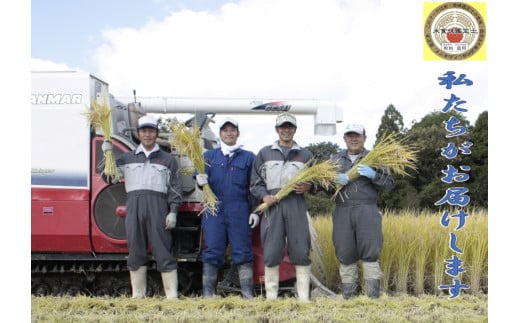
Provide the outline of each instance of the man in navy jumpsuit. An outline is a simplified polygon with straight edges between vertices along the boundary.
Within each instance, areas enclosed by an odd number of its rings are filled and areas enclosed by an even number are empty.
[[[305,183],[297,183],[290,194],[279,201],[274,195],[301,169],[305,167],[307,163],[313,159],[312,152],[298,145],[293,139],[297,128],[296,119],[293,114],[285,112],[277,116],[275,128],[279,138],[274,144],[263,147],[259,152],[254,163],[251,191],[254,197],[271,206],[265,213],[261,223],[261,235],[265,268],[266,299],[276,299],[278,294],[279,280],[279,266],[282,260],[286,242],[290,260],[295,266],[296,272],[298,297],[301,302],[309,302],[310,272],[310,250],[311,242],[307,212],[307,208],[304,193],[311,189],[311,184]]]
[[[178,298],[177,260],[173,248],[173,238],[170,230],[175,227],[178,208],[182,201],[182,184],[178,164],[171,154],[160,149],[156,141],[158,134],[158,122],[152,115],[145,115],[138,120],[138,136],[141,144],[134,150],[120,156],[116,161],[118,172],[118,179],[125,178],[125,189],[127,193],[125,226],[129,252],[127,263],[130,274],[133,298],[143,298],[146,293],[146,283],[148,256],[147,249],[149,243],[158,270],[161,274],[166,297],[170,299]],[[111,149],[110,144],[106,141],[103,145],[103,150]]]
[[[205,244],[202,255],[203,267],[203,298],[214,297],[218,270],[223,265],[228,242],[231,246],[231,256],[233,263],[237,265],[241,289],[242,297],[248,299],[253,298],[253,261],[251,229],[259,223],[259,215],[251,213],[252,205],[249,188],[252,165],[255,157],[254,153],[243,149],[237,142],[240,133],[237,121],[231,118],[226,118],[219,123],[219,133],[221,141],[220,148],[209,150],[204,153],[205,167],[205,173],[196,175],[197,184],[201,186],[208,184],[217,198],[218,202],[216,214],[206,210],[202,217],[202,225]]]
[[[344,138],[347,148],[331,158],[340,163],[339,173],[336,181],[343,186],[340,192],[335,199],[336,206],[333,216],[333,240],[336,256],[340,263],[339,271],[342,284],[342,294],[345,299],[351,298],[357,288],[358,272],[358,260],[362,261],[363,274],[367,296],[371,298],[379,298],[380,280],[383,274],[378,261],[383,246],[382,215],[377,205],[378,194],[383,191],[392,189],[394,185],[393,178],[386,167],[373,168],[363,164],[363,159],[369,152],[364,146],[366,135],[364,127],[358,124],[348,124],[344,132]],[[355,181],[351,181],[345,173],[354,166],[360,175]]]

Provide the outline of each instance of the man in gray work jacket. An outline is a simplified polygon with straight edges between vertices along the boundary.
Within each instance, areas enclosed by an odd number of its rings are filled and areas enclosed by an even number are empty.
[[[347,148],[331,158],[339,163],[339,173],[336,179],[337,183],[343,185],[342,189],[335,199],[336,206],[333,216],[333,240],[336,256],[340,263],[339,271],[342,284],[342,294],[345,299],[351,298],[357,289],[358,271],[358,261],[362,260],[363,275],[365,282],[366,295],[371,298],[379,298],[380,280],[383,274],[378,261],[383,245],[382,216],[377,204],[378,195],[383,191],[392,189],[394,185],[393,178],[386,167],[373,168],[363,164],[363,159],[369,152],[364,146],[366,135],[364,127],[358,124],[348,124],[345,129],[343,137]],[[355,167],[360,176],[355,181],[351,181],[345,173],[350,169]]]
[[[296,183],[293,192],[283,199],[279,200],[274,196],[289,180],[313,158],[312,153],[306,149],[299,146],[293,139],[297,127],[296,118],[291,114],[286,112],[277,116],[275,129],[279,137],[273,144],[263,147],[256,156],[251,177],[251,193],[256,198],[270,206],[265,213],[261,223],[261,235],[265,268],[266,299],[276,299],[278,294],[279,280],[279,265],[282,261],[286,240],[287,242],[288,254],[296,269],[298,297],[300,301],[309,302],[310,272],[310,249],[311,241],[307,213],[307,208],[304,193],[310,190],[311,185],[307,183]]]
[[[165,294],[168,299],[178,298],[177,258],[173,251],[173,238],[170,230],[176,226],[177,210],[182,201],[182,186],[178,164],[171,154],[162,150],[156,142],[158,135],[158,122],[152,115],[145,115],[138,120],[138,136],[141,144],[135,150],[125,153],[116,160],[118,179],[124,178],[127,195],[125,224],[129,253],[127,263],[130,274],[133,298],[144,298],[146,291],[146,283],[148,256],[147,251],[148,241],[156,262],[157,270],[161,273]],[[105,142],[102,147],[103,151],[112,148],[110,142]]]

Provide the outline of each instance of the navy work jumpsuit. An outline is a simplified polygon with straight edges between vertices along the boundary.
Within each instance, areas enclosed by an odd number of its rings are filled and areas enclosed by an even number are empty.
[[[202,224],[205,242],[202,258],[203,262],[220,267],[224,261],[224,257],[228,242],[231,246],[231,257],[233,262],[238,265],[253,262],[253,257],[251,246],[251,230],[249,226],[249,216],[252,208],[249,188],[252,165],[255,157],[254,153],[238,148],[231,157],[224,155],[219,147],[205,152],[204,159],[206,163],[205,172],[208,176],[208,183],[218,200],[217,215],[207,211],[202,215]]]

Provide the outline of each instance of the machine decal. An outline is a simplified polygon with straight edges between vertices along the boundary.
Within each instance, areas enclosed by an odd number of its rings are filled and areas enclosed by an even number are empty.
[[[291,105],[288,102],[284,101],[272,101],[274,102],[270,102],[258,105],[252,108],[252,110],[256,110],[275,111],[288,111],[291,109]]]
[[[81,104],[83,100],[83,94],[39,94],[37,95],[31,95],[31,104]]]

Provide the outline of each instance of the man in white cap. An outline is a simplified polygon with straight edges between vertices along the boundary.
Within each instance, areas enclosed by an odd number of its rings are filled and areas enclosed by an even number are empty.
[[[262,148],[255,159],[252,180],[251,193],[258,199],[270,206],[265,213],[261,223],[261,235],[265,268],[266,299],[276,299],[278,295],[279,279],[279,266],[283,257],[286,243],[291,262],[295,265],[297,282],[297,291],[299,300],[303,302],[309,302],[310,274],[310,252],[311,240],[307,215],[307,209],[304,194],[311,189],[311,185],[307,183],[297,183],[290,194],[282,200],[276,199],[275,194],[289,182],[289,180],[314,157],[310,151],[300,146],[293,140],[297,127],[296,118],[292,113],[284,112],[277,116],[275,128],[279,138],[272,144]]]
[[[142,298],[146,296],[148,262],[147,247],[149,243],[157,268],[161,273],[165,294],[168,299],[178,298],[177,260],[173,247],[173,239],[171,231],[176,225],[177,210],[182,201],[182,186],[178,164],[171,154],[162,150],[156,142],[159,130],[157,121],[152,115],[145,115],[138,120],[138,136],[140,143],[136,150],[121,155],[116,161],[118,172],[118,179],[124,178],[127,195],[125,224],[129,253],[127,263],[130,274],[133,298]],[[113,148],[106,142],[102,146],[103,151]]]
[[[205,173],[196,175],[197,185],[202,186],[208,184],[219,201],[216,214],[206,211],[202,217],[202,222],[205,244],[202,255],[203,267],[203,298],[213,297],[215,293],[218,271],[224,262],[228,241],[231,246],[231,257],[233,264],[237,265],[242,297],[246,299],[253,299],[253,260],[251,230],[259,223],[259,215],[252,213],[252,199],[249,192],[249,188],[252,166],[255,157],[254,153],[243,149],[237,141],[240,134],[238,122],[234,119],[228,117],[219,122],[220,148],[204,151]]]
[[[394,185],[393,178],[386,167],[373,168],[363,164],[363,159],[369,152],[364,146],[366,139],[365,128],[359,124],[348,124],[345,129],[343,137],[347,148],[331,158],[339,163],[339,172],[336,178],[336,182],[343,186],[340,192],[335,199],[336,206],[333,216],[333,240],[336,256],[340,263],[339,271],[342,284],[342,294],[345,299],[352,297],[358,288],[358,261],[362,260],[363,275],[365,282],[365,290],[368,297],[373,298],[379,298],[380,280],[383,274],[378,261],[383,246],[382,215],[377,205],[378,195],[383,191],[392,189]],[[355,166],[360,176],[354,181],[350,181],[346,172]]]

